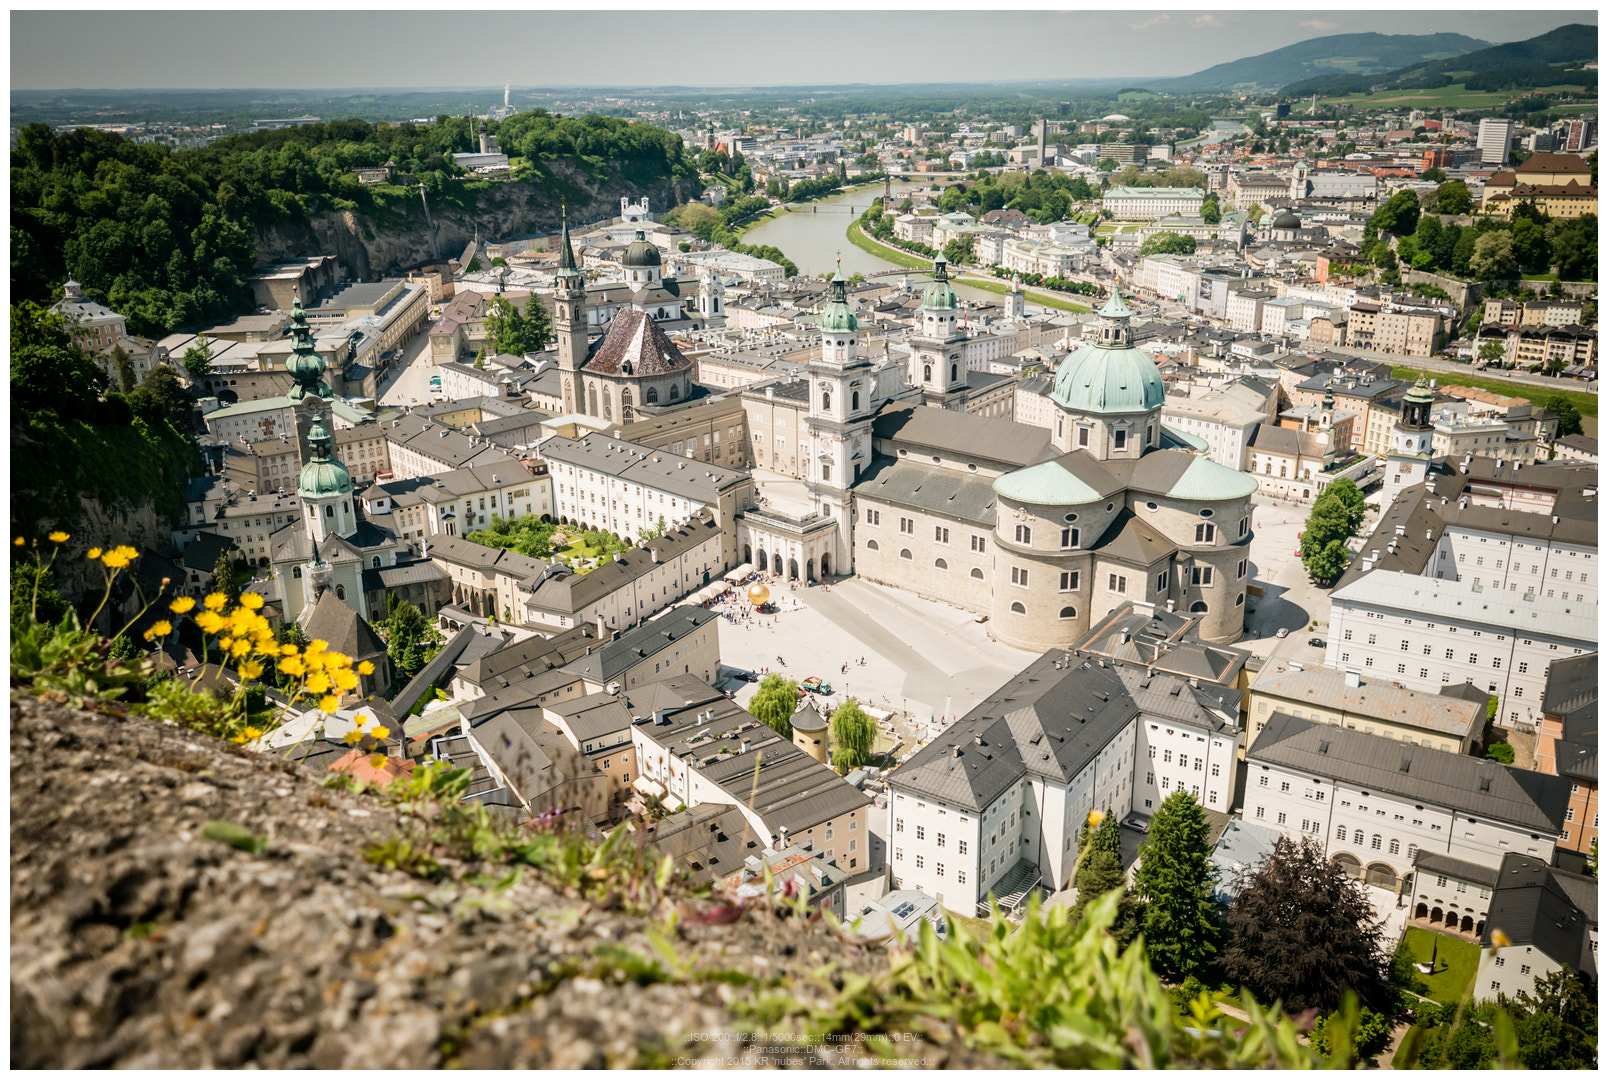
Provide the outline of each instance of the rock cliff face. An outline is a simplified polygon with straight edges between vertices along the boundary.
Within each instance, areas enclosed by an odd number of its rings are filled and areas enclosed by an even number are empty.
[[[559,231],[560,197],[553,192],[560,187],[569,193],[569,212],[572,223],[618,214],[620,197],[649,197],[656,214],[694,195],[692,180],[683,179],[639,185],[617,177],[592,188],[583,175],[562,163],[551,163],[556,183],[525,180],[494,184],[480,191],[473,210],[466,210],[432,198],[428,212],[437,232],[434,253],[423,207],[417,196],[389,207],[382,217],[358,211],[326,211],[303,222],[278,223],[258,230],[255,239],[259,264],[320,254],[334,254],[345,263],[352,278],[371,280],[432,262],[456,257],[477,234],[482,242]]]
[[[826,926],[759,906],[726,925],[609,910],[528,872],[492,889],[474,871],[504,878],[508,867],[454,865],[437,885],[365,862],[364,847],[399,829],[400,813],[378,798],[328,789],[305,767],[142,719],[90,714],[19,695],[11,711],[11,1047],[13,1066],[25,1068],[129,1067],[410,1068],[456,1065],[483,1068],[666,1065],[683,1058],[736,1068],[788,1064],[787,1043],[743,1043],[744,1003],[761,993],[781,993],[807,1007],[828,1002],[843,976],[886,969],[887,956],[852,947]],[[231,822],[266,840],[266,850],[254,855],[202,836],[211,821]],[[926,1065],[973,1067],[999,1063],[959,1047],[920,1046]],[[814,1050],[813,1063],[861,1066],[865,1046],[851,1042]],[[664,954],[646,935],[657,926],[687,969],[644,975]]]

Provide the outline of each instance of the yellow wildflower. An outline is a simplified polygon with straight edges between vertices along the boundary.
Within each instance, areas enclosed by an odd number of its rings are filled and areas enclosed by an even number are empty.
[[[170,605],[170,610],[176,614],[185,614],[192,610],[195,606],[195,602],[194,598],[186,596],[182,596],[175,599]]]
[[[294,644],[287,643],[280,646],[279,652],[283,655],[289,657],[293,657],[297,655],[298,650]]]
[[[58,530],[50,533],[48,537],[52,542],[59,545],[66,542],[69,538],[69,533]]]
[[[236,640],[229,648],[229,653],[236,658],[244,657],[251,652],[251,643],[246,640]]]
[[[326,713],[331,713],[337,711],[339,704],[338,699],[332,695],[325,695],[319,699],[319,708]]]
[[[261,595],[253,593],[244,593],[240,598],[240,602],[241,606],[254,611],[261,608],[265,602]]]
[[[278,662],[278,670],[283,673],[295,677],[304,673],[305,668],[301,659],[293,656],[288,656]]]
[[[331,688],[332,683],[328,675],[321,672],[317,672],[310,675],[307,680],[306,685],[309,692],[315,694],[324,694]]]
[[[248,740],[259,738],[263,733],[260,729],[253,726],[247,726],[244,730],[244,734]]]
[[[344,738],[345,742],[349,745],[355,745],[363,739],[363,733],[359,730],[354,729],[346,734]]]
[[[13,542],[15,546],[21,547],[25,545],[25,539],[21,536],[17,536]],[[92,555],[91,558],[96,557]],[[98,548],[97,553],[98,555]]]
[[[359,674],[366,676],[374,674],[375,670],[373,663],[366,661],[362,661],[357,666],[357,670]]]
[[[1088,825],[1090,829],[1098,828],[1104,819],[1105,815],[1102,811],[1095,810],[1091,812],[1088,817]]]
[[[370,754],[369,763],[374,769],[380,769],[386,766],[388,758],[383,754],[379,753]]]
[[[99,559],[102,553],[102,549],[98,547],[93,547],[87,552],[87,557],[91,562]],[[19,537],[16,543],[20,546],[23,540]]]
[[[308,643],[304,651],[306,655],[311,656],[323,653],[328,647],[327,641],[321,640],[315,640]]]
[[[1501,929],[1493,929],[1492,934],[1492,946],[1498,948],[1508,947],[1511,943],[1510,938]]]
[[[369,723],[371,718],[367,716],[359,714],[354,718],[354,722],[359,728]]]
[[[227,603],[228,599],[227,595],[221,592],[215,592],[205,597],[204,602],[204,606],[209,610],[217,611],[223,608]]]
[[[232,743],[239,744],[243,744],[246,740],[246,736],[242,733],[234,735],[230,740]]]
[[[352,663],[352,658],[338,652],[331,651],[324,653],[328,659],[328,664],[332,667],[350,667]]]
[[[119,547],[103,554],[100,559],[107,568],[118,569],[128,567],[131,558]]]
[[[228,624],[216,612],[208,610],[195,617],[195,621],[202,631],[209,634],[216,634]]]
[[[255,679],[260,678],[263,672],[263,664],[258,661],[248,661],[240,665],[239,669],[242,676],[248,679]]]
[[[344,691],[356,689],[359,683],[358,677],[350,671],[343,670],[335,673],[332,677],[336,686]]]
[[[158,620],[143,634],[145,640],[150,641],[156,638],[164,637],[172,632],[172,626],[167,620]]]
[[[386,739],[390,734],[388,728],[381,726],[376,726],[368,733],[377,739]]]

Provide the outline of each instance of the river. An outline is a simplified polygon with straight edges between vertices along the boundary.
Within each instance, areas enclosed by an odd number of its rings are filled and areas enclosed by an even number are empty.
[[[858,272],[868,276],[883,271],[904,269],[896,264],[863,251],[849,242],[846,232],[850,222],[864,212],[882,193],[881,181],[875,184],[813,202],[795,205],[789,213],[782,214],[744,233],[742,243],[771,245],[779,249],[796,264],[802,276],[829,275],[834,272],[839,254],[846,276]],[[998,304],[1003,301],[1000,295],[957,284],[957,295],[973,302]],[[892,193],[898,195],[930,187],[929,183],[894,181]],[[919,271],[911,270],[913,280],[926,281],[925,276]]]
[[[1181,150],[1185,148],[1206,143],[1224,136],[1238,135],[1248,130],[1243,123],[1232,120],[1222,120],[1213,118],[1213,129],[1205,134],[1189,141],[1177,143],[1175,149]]]

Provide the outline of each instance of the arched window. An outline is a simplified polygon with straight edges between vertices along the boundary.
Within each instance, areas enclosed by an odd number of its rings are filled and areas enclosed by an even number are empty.
[[[958,381],[958,364],[951,364],[950,380],[951,382]]]
[[[679,401],[680,393],[679,385],[672,385],[669,396],[671,402]]]
[[[980,580],[984,580],[984,572],[979,568],[973,568],[970,573],[970,576],[975,579]]]
[[[1205,601],[1197,601],[1191,605],[1190,613],[1206,613],[1209,607]]]
[[[942,558],[935,559],[934,565],[936,569],[947,571],[948,567],[946,560]]]
[[[859,410],[860,406],[860,395],[858,391],[853,391],[851,395],[851,409],[855,411]]]
[[[1400,843],[1399,839],[1392,838],[1389,842],[1389,846],[1388,850],[1391,855],[1395,855],[1399,854],[1400,848]]]
[[[652,405],[658,403],[658,393],[655,387],[650,386],[646,388],[644,396],[645,404]]]
[[[923,381],[930,382],[932,378],[932,369],[930,364],[926,364],[923,369]]]
[[[344,601],[346,598],[346,594],[344,586],[345,585],[337,584],[336,591],[337,598]]]
[[[602,395],[602,403],[603,411],[602,415],[604,419],[612,419],[612,400],[609,392],[606,388]]]
[[[1355,829],[1353,835],[1353,839],[1356,844],[1362,844],[1364,840],[1364,836],[1363,831],[1359,829]]]
[[[821,408],[825,411],[829,411],[831,408],[831,396],[829,391],[823,391]]]
[[[1067,606],[1060,609],[1059,618],[1064,619],[1071,619],[1076,617],[1075,607]]]
[[[598,416],[597,391],[595,385],[587,388],[587,415]]]
[[[1010,608],[1011,612],[1017,614],[1026,614],[1025,606],[1020,602],[1013,602]]]
[[[333,504],[325,504],[325,518],[334,518],[334,508]]]
[[[372,559],[372,565],[375,569],[381,567],[381,560],[380,556],[375,555]]]
[[[900,550],[899,557],[904,560],[912,560],[913,556],[911,550],[906,548]]]
[[[866,541],[866,546],[868,550],[876,551],[879,550],[879,544],[875,539]]]
[[[622,420],[626,421],[630,421],[632,417],[633,394],[631,389],[628,387],[621,390],[621,408]]]
[[[302,569],[299,565],[293,568],[293,578],[298,579],[302,579]]]

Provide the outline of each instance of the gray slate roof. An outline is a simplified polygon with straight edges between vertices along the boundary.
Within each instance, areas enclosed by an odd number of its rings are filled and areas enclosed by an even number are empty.
[[[545,459],[637,483],[649,489],[713,505],[720,494],[748,480],[752,474],[746,469],[719,466],[686,458],[639,444],[602,435],[590,435],[577,439],[555,435],[542,443],[541,456]]]
[[[1246,754],[1248,763],[1274,764],[1366,789],[1498,820],[1516,827],[1561,834],[1570,793],[1570,781],[1448,751],[1443,751],[1276,712],[1269,719]]]
[[[716,612],[691,605],[681,605],[664,615],[622,632],[617,640],[603,642],[566,666],[566,670],[599,684],[606,684],[625,671],[677,643],[719,617]]]
[[[1003,467],[1021,467],[1056,457],[1049,430],[1002,419],[985,417],[904,403],[884,408],[873,424],[873,438],[909,448],[914,452],[919,448],[944,451],[991,462]]]
[[[386,647],[369,624],[331,590],[325,590],[316,600],[312,611],[302,628],[308,639],[327,641],[330,650],[341,653],[356,660],[370,659],[386,654]]]
[[[1414,866],[1420,877],[1424,874],[1446,875],[1451,878],[1494,888],[1501,876],[1498,869],[1453,858],[1441,853],[1421,849],[1414,858]]]
[[[1482,947],[1491,947],[1494,930],[1501,929],[1515,945],[1531,945],[1556,962],[1580,971],[1594,966],[1589,931],[1595,927],[1595,916],[1589,919],[1560,881],[1563,872],[1555,870],[1539,859],[1511,853],[1502,860],[1499,885],[1493,892],[1481,941]]]
[[[855,496],[875,499],[992,527],[995,521],[997,499],[990,479],[935,466],[878,455],[873,461],[872,466],[854,486]]]

